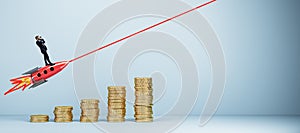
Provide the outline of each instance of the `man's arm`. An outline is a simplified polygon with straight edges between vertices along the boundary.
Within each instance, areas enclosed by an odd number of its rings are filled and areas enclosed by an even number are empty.
[[[44,39],[40,39],[41,42],[44,43],[45,43],[45,40]]]

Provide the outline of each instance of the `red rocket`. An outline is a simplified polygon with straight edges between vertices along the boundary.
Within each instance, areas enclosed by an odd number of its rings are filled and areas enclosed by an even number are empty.
[[[55,75],[61,71],[70,63],[101,50],[108,47],[135,36],[151,29],[182,16],[196,10],[200,8],[216,1],[217,0],[212,0],[203,4],[193,8],[177,15],[169,18],[153,25],[141,30],[124,37],[115,41],[105,45],[73,59],[68,61],[66,61],[56,62],[55,65],[42,67],[41,68],[37,67],[22,74],[25,75],[17,78],[14,78],[10,80],[12,84],[16,85],[3,94],[6,95],[17,90],[21,89],[24,91],[29,85],[31,89],[32,88],[36,87],[48,81],[47,80],[47,79]]]
[[[29,85],[30,87],[28,88],[34,88],[42,84],[47,82],[47,79],[55,75],[63,70],[69,63],[69,61],[63,61],[59,62],[56,62],[55,65],[51,66],[37,67],[30,70],[22,74],[23,76],[16,78],[14,78],[10,80],[12,84],[16,85],[3,94],[6,95],[14,91],[20,90],[21,88],[23,92]]]

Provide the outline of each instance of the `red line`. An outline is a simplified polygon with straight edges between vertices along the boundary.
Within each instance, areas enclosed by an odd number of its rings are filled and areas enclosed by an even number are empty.
[[[130,35],[124,37],[120,39],[103,46],[99,48],[82,55],[71,60],[68,62],[72,62],[89,55],[103,49],[115,44],[116,44],[122,41],[137,35],[146,31],[153,28],[163,24],[174,19],[182,16],[193,11],[205,6],[212,3],[216,1],[217,0],[212,0],[208,2],[191,9],[182,13],[167,19],[163,21],[153,25],[141,30],[134,33]]]

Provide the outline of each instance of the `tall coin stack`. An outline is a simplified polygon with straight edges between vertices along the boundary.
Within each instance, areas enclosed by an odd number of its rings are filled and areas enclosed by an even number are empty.
[[[152,91],[153,93],[152,84],[152,78],[136,78],[134,79],[135,85],[135,96],[136,96],[134,108],[135,110],[135,115],[134,115],[136,123],[137,122],[152,122],[153,120],[153,113],[152,108],[153,96]]]
[[[97,99],[82,99],[81,102],[80,106],[81,110],[80,122],[97,122],[99,117],[100,110],[98,104],[99,106],[99,100]]]
[[[47,115],[31,115],[30,118],[30,122],[38,123],[47,122],[49,121],[49,116]]]
[[[56,106],[54,112],[55,117],[54,122],[72,122],[73,120],[73,116],[72,112],[73,108],[72,106]]]
[[[123,122],[125,121],[126,107],[126,93],[125,86],[109,86],[108,89],[108,112],[107,121],[110,122]]]

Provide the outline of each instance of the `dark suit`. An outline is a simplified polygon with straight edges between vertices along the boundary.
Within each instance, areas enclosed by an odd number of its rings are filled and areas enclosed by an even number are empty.
[[[47,48],[45,44],[45,40],[44,39],[40,39],[36,41],[36,43],[40,49],[42,54],[44,55],[45,66],[46,65],[52,64],[49,58],[49,56],[47,52]]]

